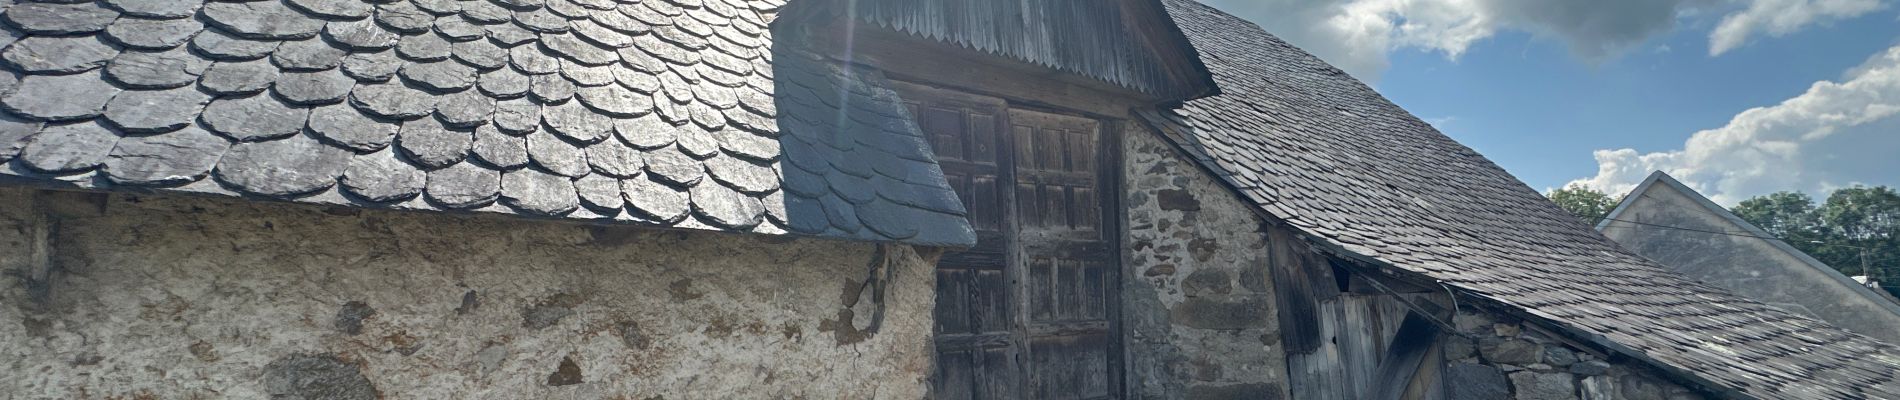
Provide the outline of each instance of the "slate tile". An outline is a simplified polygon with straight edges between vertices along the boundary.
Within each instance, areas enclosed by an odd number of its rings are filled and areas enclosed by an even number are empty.
[[[214,63],[206,69],[198,80],[200,87],[215,94],[236,95],[258,93],[268,88],[277,79],[278,69],[263,60],[237,62],[223,61]]]
[[[130,16],[171,19],[191,17],[205,2],[200,0],[102,0],[105,4]]]
[[[715,180],[736,190],[747,194],[760,195],[778,190],[781,179],[778,172],[769,165],[763,164],[728,156],[717,156],[704,161],[705,168]]]
[[[325,70],[335,68],[341,64],[344,57],[348,54],[345,50],[333,47],[320,38],[312,38],[303,40],[285,41],[272,53],[271,58],[274,64],[287,71],[306,71]]]
[[[463,0],[461,7],[461,14],[468,19],[491,27],[496,25],[488,25],[486,24],[507,25],[499,23],[512,21],[512,12],[501,6],[485,0]]]
[[[191,87],[160,90],[134,90],[122,92],[107,103],[104,117],[114,125],[127,132],[140,133],[165,132],[179,129],[190,125],[207,103],[211,100],[211,96]]]
[[[677,128],[654,115],[650,114],[642,117],[627,119],[618,119],[614,121],[614,133],[625,143],[638,149],[649,150],[670,146],[675,143]]]
[[[826,219],[833,228],[846,233],[856,233],[863,230],[863,225],[856,211],[857,206],[834,195],[828,195],[818,199],[825,213]]]
[[[432,169],[445,167],[462,161],[467,155],[472,145],[472,131],[451,129],[444,126],[435,118],[421,118],[403,122],[399,131],[396,144],[410,160],[423,167]]]
[[[541,124],[541,106],[524,98],[505,100],[496,103],[496,110],[493,121],[495,126],[506,132],[517,134],[521,134],[538,130]]]
[[[782,221],[790,231],[808,234],[815,234],[823,232],[829,229],[831,225],[823,205],[819,200],[812,199],[799,196],[785,196],[783,205],[785,210]]]
[[[434,111],[436,97],[419,89],[411,88],[397,82],[375,84],[360,84],[352,90],[350,103],[368,114],[385,118],[410,119],[427,115]]]
[[[36,171],[59,174],[80,172],[92,169],[104,162],[120,136],[96,121],[90,121],[61,125],[47,125],[38,133],[26,138],[18,159],[25,166]]]
[[[542,119],[546,126],[560,136],[579,143],[597,143],[610,137],[614,119],[573,102],[544,106],[542,110]]]
[[[99,68],[119,53],[117,49],[93,36],[67,37],[49,37],[35,36],[16,41],[0,52],[0,56],[10,68],[31,74],[66,74],[80,72]]]
[[[440,35],[429,33],[405,36],[398,41],[395,47],[398,55],[413,61],[438,61],[448,59],[451,53],[451,43]]]
[[[692,188],[689,192],[694,213],[704,222],[722,228],[738,230],[750,229],[763,221],[764,208],[758,199],[738,192],[724,186],[715,184],[702,184]]]
[[[558,34],[542,33],[540,42],[546,49],[567,59],[589,65],[600,66],[613,64],[620,61],[619,55],[613,51],[599,47],[581,40],[572,34]]]
[[[538,38],[538,34],[525,28],[513,23],[500,23],[484,26],[487,36],[494,42],[507,46],[515,46],[534,41]]]
[[[444,16],[459,13],[462,2],[455,0],[412,0],[415,5],[420,9],[430,13]]]
[[[696,158],[707,158],[719,153],[720,144],[715,134],[696,125],[687,124],[678,126],[675,131],[676,141],[676,147],[686,154]]]
[[[917,210],[888,201],[874,201],[867,204],[860,205],[856,211],[864,226],[888,238],[901,240],[915,236],[921,230],[912,215]]]
[[[370,152],[382,149],[392,143],[398,131],[398,124],[379,121],[348,105],[338,104],[313,108],[309,115],[306,129],[319,138],[334,145],[360,152]]]
[[[5,162],[11,160],[17,156],[24,145],[26,140],[29,136],[39,132],[43,126],[42,122],[32,121],[18,118],[14,116],[0,113],[0,162]]]
[[[477,208],[494,203],[500,196],[501,172],[483,168],[467,161],[444,168],[428,172],[425,194],[429,201],[448,209],[468,209]]]
[[[516,46],[509,49],[510,65],[523,72],[537,75],[558,73],[560,66],[559,59],[543,51],[540,46],[531,44]]]
[[[296,105],[318,105],[333,104],[342,102],[356,83],[353,79],[336,69],[314,72],[286,72],[278,76],[273,88],[278,97],[286,102]]]
[[[352,77],[365,82],[384,82],[393,78],[404,64],[402,60],[394,54],[394,51],[385,50],[380,52],[360,53],[355,53],[345,57],[341,66],[341,70]]]
[[[115,42],[127,47],[148,50],[162,50],[171,49],[183,45],[204,28],[201,23],[193,19],[149,19],[128,17],[118,19],[106,28],[105,36]]]
[[[436,111],[437,118],[444,124],[452,127],[471,128],[486,124],[491,120],[496,108],[495,100],[475,90],[464,91],[440,96]]]
[[[780,131],[777,119],[749,110],[729,110],[723,113],[727,118],[728,126],[734,129],[729,130],[743,131],[767,137],[776,137]]]
[[[535,99],[544,103],[564,103],[572,97],[577,89],[575,85],[561,76],[554,74],[536,75],[530,78],[530,89],[529,94]]]
[[[703,102],[694,102],[686,105],[689,115],[689,119],[696,125],[710,131],[716,131],[725,128],[727,119],[722,111]]]
[[[465,42],[483,38],[486,34],[484,28],[458,15],[445,15],[437,17],[433,30],[444,37],[457,42]],[[442,0],[449,2],[454,2],[457,0]]]
[[[569,27],[566,19],[541,8],[519,11],[514,12],[513,20],[519,25],[535,32],[556,33],[568,31]]]
[[[464,63],[482,70],[494,70],[507,67],[509,59],[508,50],[497,46],[490,42],[477,40],[477,41],[458,42],[451,45],[451,54],[453,58]]]
[[[633,40],[631,35],[609,28],[591,20],[579,20],[571,23],[573,31],[578,37],[600,46],[612,48],[625,48],[633,45]],[[617,13],[599,13],[603,15],[621,15]]]
[[[526,214],[555,216],[564,215],[578,209],[580,201],[572,181],[568,177],[550,174],[531,168],[526,168],[503,173],[501,199],[502,203]]]
[[[373,6],[366,2],[359,0],[288,0],[287,3],[292,7],[314,15],[329,19],[352,20],[361,20],[369,17],[374,10]]]
[[[511,170],[527,165],[530,161],[525,138],[510,135],[502,132],[493,125],[486,125],[475,129],[471,152],[471,156],[485,164],[504,170]]]
[[[211,66],[212,62],[195,56],[182,47],[170,50],[154,52],[132,51],[121,53],[112,59],[105,69],[106,77],[128,88],[143,89],[157,89],[187,86],[199,79],[199,75],[203,73]]]
[[[580,147],[543,130],[527,134],[527,151],[533,164],[553,173],[570,177],[580,177],[589,173],[589,168],[586,152]]]
[[[655,180],[683,187],[690,187],[698,184],[706,175],[706,168],[702,162],[677,151],[672,146],[648,151],[645,158],[647,173]]]
[[[618,178],[629,178],[641,174],[645,165],[644,153],[615,140],[609,140],[593,144],[586,147],[587,159],[595,173]]]
[[[508,99],[524,96],[529,92],[531,81],[529,76],[510,68],[503,68],[483,73],[478,78],[478,86],[482,92],[497,98]]]
[[[102,30],[119,16],[119,12],[92,2],[65,4],[34,2],[24,2],[7,8],[5,13],[0,16],[22,31],[29,33],[43,35],[73,35],[97,32]]]
[[[382,27],[370,19],[363,19],[350,21],[332,21],[327,23],[323,34],[331,41],[341,45],[350,50],[357,51],[373,51],[387,49],[394,47],[401,36]]]
[[[567,60],[563,60],[560,74],[578,86],[585,87],[609,85],[615,82],[612,70],[620,67],[618,65],[590,66]]]
[[[640,93],[647,94],[653,94],[660,89],[660,80],[649,72],[640,71],[638,66],[629,68],[613,68],[612,71],[616,81],[621,85]],[[633,65],[630,63],[623,63],[622,66],[628,66]]]
[[[200,14],[207,23],[241,37],[272,40],[301,39],[315,37],[324,26],[323,20],[306,17],[280,0],[263,0],[240,3],[224,2],[209,2],[204,5]]]
[[[0,103],[6,110],[24,118],[46,121],[61,121],[87,119],[101,115],[105,104],[121,90],[107,83],[97,70],[69,75],[30,75],[23,78],[15,89],[0,98]]]
[[[310,194],[330,188],[348,165],[352,154],[348,151],[326,145],[308,136],[297,135],[275,140],[236,144],[220,159],[214,172],[219,181],[237,190],[250,194],[277,197],[292,197]]]
[[[573,184],[581,205],[596,213],[608,216],[613,216],[620,213],[626,202],[622,195],[621,180],[597,174],[593,174],[574,180]]]
[[[398,1],[378,5],[374,17],[376,21],[385,27],[397,32],[407,34],[419,34],[428,31],[433,24],[435,16],[416,7],[409,1]]]
[[[274,40],[255,40],[233,36],[217,29],[207,29],[194,36],[190,44],[192,48],[197,50],[210,58],[218,60],[252,60],[267,57],[281,42]]]
[[[127,137],[119,140],[105,159],[102,170],[107,179],[116,184],[142,186],[164,186],[179,185],[196,181],[206,177],[230,146],[230,141],[195,127],[191,127],[159,135]]]
[[[852,176],[847,174],[833,173],[824,177],[831,187],[834,194],[854,204],[864,204],[876,200],[876,192],[869,183],[867,178]],[[835,167],[840,163],[834,163]]]
[[[460,91],[473,87],[476,82],[476,69],[453,61],[444,60],[424,63],[410,63],[403,66],[399,74],[404,80],[424,89],[440,93]]]
[[[217,99],[205,107],[200,119],[208,129],[238,141],[249,142],[275,139],[294,135],[300,132],[307,120],[310,109],[292,107],[270,96],[255,95],[246,97]]]
[[[627,210],[640,217],[666,224],[671,224],[687,217],[691,208],[691,204],[687,193],[681,190],[653,180],[644,178],[621,179],[622,194],[627,206]]]
[[[420,195],[428,181],[429,174],[399,159],[392,148],[373,153],[358,155],[352,158],[340,181],[343,189],[350,194],[373,203],[389,203],[408,200]]]

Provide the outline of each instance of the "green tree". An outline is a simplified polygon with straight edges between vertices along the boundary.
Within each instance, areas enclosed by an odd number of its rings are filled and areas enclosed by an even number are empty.
[[[1833,191],[1822,204],[1816,205],[1808,195],[1792,192],[1781,192],[1745,200],[1732,209],[1735,214],[1798,249],[1848,275],[1869,275],[1882,282],[1885,289],[1900,296],[1900,193],[1889,187],[1854,186]]]
[[[1603,192],[1586,185],[1574,183],[1560,189],[1553,190],[1546,196],[1561,208],[1582,219],[1588,224],[1595,224],[1617,206],[1620,201]]]
[[[1744,200],[1731,210],[1736,215],[1767,232],[1792,244],[1799,248],[1801,243],[1823,240],[1818,213],[1811,197],[1802,193],[1785,191]]]

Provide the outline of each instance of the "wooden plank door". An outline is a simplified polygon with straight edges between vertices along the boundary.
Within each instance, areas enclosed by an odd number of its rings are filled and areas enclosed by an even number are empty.
[[[1117,178],[1110,166],[1102,122],[1089,118],[1011,108],[999,99],[913,85],[898,86],[931,143],[947,176],[971,213],[980,241],[974,249],[946,255],[937,268],[938,288],[936,341],[938,362],[932,396],[941,399],[1108,399],[1120,397],[1120,353],[1116,296],[1119,256],[1112,244],[1113,224],[1105,224],[1111,196],[1102,195]]]

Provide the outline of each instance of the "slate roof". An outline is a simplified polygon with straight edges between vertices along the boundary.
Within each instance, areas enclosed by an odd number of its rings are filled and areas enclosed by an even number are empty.
[[[104,0],[5,4],[0,44],[0,159],[0,181],[91,189],[193,193],[377,208],[496,213],[546,218],[956,246],[973,245],[974,236],[915,122],[878,75],[829,63],[774,41],[769,25],[782,3],[776,0],[262,0],[249,1]]]
[[[1155,122],[1164,126],[1179,124],[1186,134],[1175,140],[1256,206],[1327,244],[1392,267],[1438,280],[1457,290],[1520,311],[1575,335],[1731,396],[1774,399],[1835,399],[1900,398],[1900,349],[1692,281],[1622,249],[1470,149],[1455,142],[1353,78],[1247,22],[1189,0],[1167,0],[1170,12],[1200,52],[1224,94],[1188,102]]]

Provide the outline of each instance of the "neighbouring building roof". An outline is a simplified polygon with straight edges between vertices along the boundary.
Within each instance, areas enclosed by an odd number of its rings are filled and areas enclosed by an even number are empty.
[[[1353,78],[1243,20],[1189,0],[1167,0],[1169,10],[1204,58],[1223,94],[1188,102],[1156,123],[1184,131],[1173,139],[1266,213],[1351,255],[1438,281],[1469,296],[1514,309],[1579,338],[1733,396],[1782,399],[1855,398],[1900,398],[1900,349],[1695,282],[1622,249],[1470,149],[1455,142]]]
[[[1868,287],[1863,280],[1847,276],[1745,220],[1663,172],[1654,172],[1626,196],[1595,228],[1629,250],[1670,267],[1684,275],[1754,299],[1829,321],[1838,326],[1887,341],[1900,340],[1900,304]]]
[[[568,220],[960,246],[972,245],[975,237],[915,123],[876,73],[850,70],[775,43],[769,26],[782,2],[771,0],[547,0],[245,1],[105,0],[101,1],[6,4],[0,71],[0,180],[53,187],[205,194],[373,208],[493,213]]]

